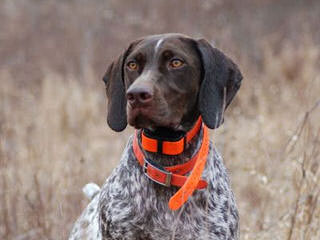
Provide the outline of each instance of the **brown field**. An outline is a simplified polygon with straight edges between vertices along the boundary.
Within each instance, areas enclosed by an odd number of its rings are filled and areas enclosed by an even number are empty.
[[[66,239],[73,223],[88,202],[83,195],[81,189],[87,182],[95,182],[101,185],[116,164],[132,128],[128,128],[121,134],[112,132],[106,125],[106,99],[101,78],[111,60],[116,57],[129,42],[143,35],[167,32],[181,32],[196,37],[204,37],[233,58],[243,72],[244,80],[238,95],[226,114],[226,120],[223,126],[211,133],[216,145],[224,157],[225,164],[229,171],[241,216],[241,239],[320,240],[320,1],[276,0],[213,1],[169,0],[160,1],[140,0],[136,1],[98,0],[2,0],[0,6],[0,225],[0,240]]]

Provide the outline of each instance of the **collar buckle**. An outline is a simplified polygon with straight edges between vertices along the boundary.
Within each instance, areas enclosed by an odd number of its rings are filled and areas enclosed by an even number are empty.
[[[169,187],[171,186],[171,182],[172,174],[171,172],[165,170],[164,168],[160,167],[160,168],[150,162],[150,160],[144,159],[143,171],[146,176],[151,180],[163,186]],[[152,169],[165,175],[165,181],[163,182],[158,180],[150,175],[149,176],[148,169],[150,166]]]

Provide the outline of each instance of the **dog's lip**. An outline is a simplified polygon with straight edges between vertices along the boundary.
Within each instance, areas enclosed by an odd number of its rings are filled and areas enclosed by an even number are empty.
[[[161,121],[161,120],[166,118],[158,117],[154,117],[154,115],[150,109],[142,108],[130,108],[128,114],[127,112],[128,120],[129,124],[134,127],[138,129],[143,128],[147,128],[151,130],[153,130],[159,128],[169,128],[175,131],[179,131],[181,127],[181,125],[179,119],[174,119],[170,121]],[[145,121],[141,124],[141,122],[138,122],[139,118],[141,119],[142,116]]]

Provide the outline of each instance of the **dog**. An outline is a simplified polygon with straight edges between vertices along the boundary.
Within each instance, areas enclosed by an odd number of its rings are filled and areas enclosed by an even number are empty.
[[[232,240],[239,239],[239,216],[229,179],[220,154],[208,139],[208,128],[213,129],[217,128],[223,123],[225,110],[231,102],[241,85],[242,75],[235,63],[222,52],[203,39],[197,40],[181,34],[172,33],[148,36],[135,41],[110,65],[103,79],[105,83],[108,102],[107,122],[111,129],[118,132],[124,130],[128,123],[136,129],[135,135],[131,136],[125,148],[119,164],[113,171],[101,189],[95,186],[89,195],[92,199],[88,206],[74,225],[69,239],[102,239],[107,240],[132,239],[157,240],[174,239],[178,240],[205,239],[221,239]]]

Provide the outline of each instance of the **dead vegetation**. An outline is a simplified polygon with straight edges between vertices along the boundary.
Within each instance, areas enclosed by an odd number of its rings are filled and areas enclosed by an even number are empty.
[[[124,133],[118,134],[108,129],[106,122],[104,87],[100,80],[110,60],[116,56],[128,42],[142,35],[164,32],[181,32],[194,36],[205,37],[233,57],[246,77],[238,96],[228,111],[224,125],[211,135],[222,153],[231,178],[241,216],[241,239],[306,239],[320,239],[320,94],[320,33],[318,28],[320,5],[317,1],[262,1],[167,1],[106,1],[90,0],[75,1],[3,0],[0,6],[0,169],[0,239],[66,239],[72,224],[87,202],[80,191],[83,185],[92,181],[101,184],[117,163],[128,136],[133,131],[129,127]]]

